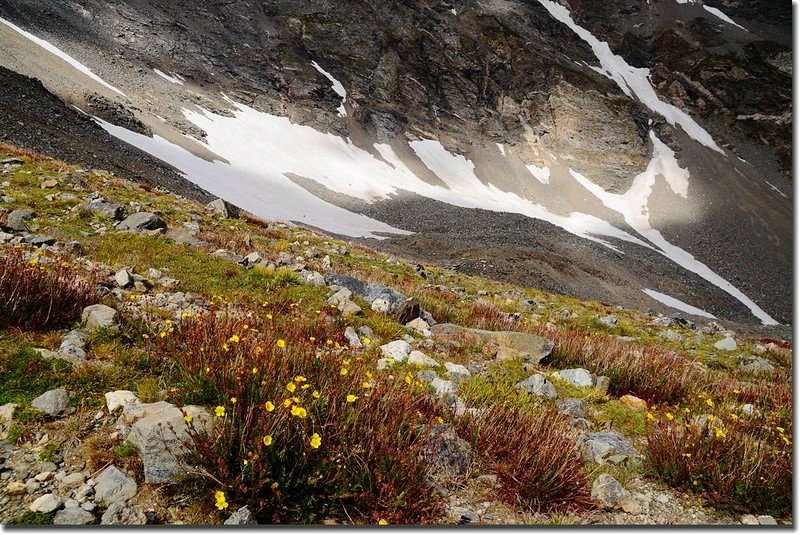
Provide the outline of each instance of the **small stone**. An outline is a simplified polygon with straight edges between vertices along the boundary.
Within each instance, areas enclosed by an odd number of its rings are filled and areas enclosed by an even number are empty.
[[[69,406],[69,393],[63,388],[58,388],[44,393],[36,398],[31,402],[31,406],[49,416],[58,416],[64,413]]]
[[[90,332],[99,328],[118,329],[117,318],[117,311],[109,306],[101,304],[96,304],[84,308],[81,318],[86,330]]]
[[[663,505],[665,505],[669,503],[670,502],[670,498],[666,494],[662,493],[660,494],[659,494],[655,497],[655,501]]]
[[[16,494],[21,494],[26,492],[26,485],[21,481],[14,481],[9,483],[4,492],[11,495]]]
[[[84,501],[80,506],[83,510],[91,512],[95,511],[97,507],[96,503],[95,503],[91,501]]]
[[[119,230],[132,230],[137,232],[141,231],[150,230],[166,229],[167,225],[161,217],[156,214],[148,212],[139,212],[131,215],[119,223],[118,223],[116,228]]]
[[[338,306],[341,302],[345,300],[349,300],[352,296],[352,292],[346,288],[343,288],[338,291],[328,298],[327,303],[330,305],[334,305]]]
[[[445,367],[449,374],[451,380],[454,384],[458,384],[471,377],[472,374],[470,372],[465,366],[458,364],[450,362],[446,362]]]
[[[599,475],[592,485],[591,494],[592,498],[600,507],[611,510],[616,508],[625,500],[630,498],[630,493],[624,489],[620,483],[610,475],[604,473]]]
[[[135,496],[138,490],[138,486],[134,480],[128,475],[120,470],[116,466],[112,465],[106,468],[99,476],[95,488],[95,496],[97,501],[101,501],[107,504],[111,504],[117,502],[124,502]]]
[[[125,390],[116,391],[105,393],[105,398],[108,411],[112,413],[118,409],[123,407],[129,403],[138,401],[137,397],[133,392]]]
[[[417,366],[422,367],[438,367],[439,363],[434,359],[430,357],[419,351],[412,351],[408,356],[408,362]]]
[[[607,315],[598,319],[598,322],[603,325],[610,328],[615,328],[618,323],[618,317],[615,315]]]
[[[356,331],[352,326],[346,327],[344,335],[350,347],[355,349],[359,349],[363,347],[363,345]]]
[[[61,479],[60,484],[61,488],[68,490],[73,488],[78,487],[84,483],[85,478],[83,474],[79,472],[75,472],[77,473],[72,473],[65,476]]]
[[[566,369],[559,372],[560,379],[577,387],[591,387],[593,384],[592,373],[585,369],[579,368],[574,369]]]
[[[53,472],[49,471],[45,471],[40,473],[35,476],[34,477],[35,480],[41,483],[50,480],[53,476]]]
[[[146,515],[136,507],[128,506],[123,502],[113,502],[108,508],[101,518],[101,525],[145,525],[147,521]]]
[[[557,392],[554,386],[541,375],[539,374],[533,374],[532,376],[516,384],[515,388],[522,390],[537,396],[553,399],[557,397]]]
[[[374,300],[371,304],[371,310],[381,313],[388,313],[390,309],[390,305],[389,301],[385,299],[380,298]]]
[[[774,517],[773,517],[769,515],[758,515],[757,520],[759,525],[777,525],[777,522]]]
[[[752,356],[748,357],[741,358],[741,366],[743,370],[755,373],[768,373],[775,370],[774,366],[767,360],[762,357],[756,356]]]
[[[384,370],[390,367],[397,362],[393,359],[389,358],[379,358],[376,363],[376,370],[380,371]]]
[[[313,272],[308,272],[305,276],[305,282],[310,285],[315,286],[325,286],[325,280],[323,275],[315,271],[311,271]]]
[[[594,384],[594,388],[603,394],[606,394],[610,385],[610,378],[603,376],[598,376],[595,380]]]
[[[406,360],[406,359],[411,352],[411,348],[407,341],[401,340],[397,340],[380,346],[381,353],[386,358],[391,358],[398,362]]]
[[[754,515],[750,514],[746,514],[741,517],[740,523],[747,525],[759,525],[759,521],[757,517]]]
[[[27,224],[29,220],[36,216],[36,213],[30,209],[18,209],[12,211],[8,216],[5,227],[11,230],[21,232],[25,232],[30,230]]]
[[[344,299],[339,303],[337,308],[342,312],[342,316],[346,317],[358,314],[362,312],[361,308],[354,302],[348,299]]]
[[[126,288],[132,285],[133,282],[130,274],[127,269],[122,269],[115,273],[114,277],[116,285],[121,288]]]
[[[247,506],[243,506],[224,521],[224,525],[256,525],[257,523],[251,512]]]
[[[49,513],[58,509],[62,505],[62,501],[55,493],[49,493],[38,498],[28,507],[32,512]]]
[[[584,402],[578,398],[564,398],[556,403],[557,409],[570,415],[574,418],[585,418],[585,409]]]
[[[94,515],[80,507],[70,507],[57,512],[53,520],[53,525],[84,525],[91,524],[95,519]]]
[[[733,337],[728,336],[717,342],[713,345],[717,349],[727,351],[733,351],[737,349],[737,344]]]
[[[646,411],[648,407],[646,401],[632,395],[624,395],[620,397],[620,402],[626,407],[633,410],[638,411]]]
[[[417,318],[404,325],[408,328],[410,328],[428,337],[431,335],[428,323],[421,318]]]
[[[46,180],[41,183],[41,187],[44,189],[49,189],[54,188],[58,185],[58,181],[55,179],[48,179],[50,180]]]

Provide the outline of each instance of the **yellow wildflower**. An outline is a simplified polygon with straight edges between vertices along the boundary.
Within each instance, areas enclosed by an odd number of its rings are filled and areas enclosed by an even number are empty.
[[[249,329],[249,325],[248,324],[244,324],[242,328],[244,329],[242,330],[247,330]]]
[[[411,385],[412,381],[412,377],[410,374],[406,374],[404,381],[407,383],[405,384]]]
[[[220,510],[226,509],[228,506],[224,492],[218,490],[215,494],[216,507]]]
[[[786,430],[782,427],[776,427],[775,429],[779,431],[779,433],[783,434],[785,431]]]
[[[295,377],[294,381],[297,383],[301,383],[307,381],[306,377],[302,376],[303,375],[299,375]]]
[[[229,347],[227,343],[224,343],[223,346],[223,350],[227,352],[228,352],[230,348]]]
[[[263,437],[263,442],[265,446],[269,446],[272,444],[273,440],[270,434]]]
[[[317,449],[321,444],[321,438],[319,434],[315,433],[311,436],[310,440],[310,444],[312,448]]]
[[[258,368],[256,367],[255,366],[252,370],[252,374],[254,374],[254,375],[258,373]]]
[[[785,436],[781,436],[782,440],[788,445],[792,444],[791,443],[789,439]]]
[[[379,526],[380,525],[388,525],[388,521],[382,518],[378,521]]]
[[[286,389],[290,392],[294,392],[296,390],[296,386],[294,382],[291,382],[286,385]]]
[[[309,341],[314,342],[316,339],[316,337],[312,336],[310,338],[309,336]]]
[[[348,372],[347,368],[341,368],[340,371],[340,373],[342,376],[347,375]]]
[[[266,314],[266,319],[271,320],[273,319],[273,315],[271,313],[267,313],[269,314]]]
[[[286,399],[283,404],[284,408],[288,408],[292,403],[292,400],[290,399]]]
[[[741,393],[739,389],[734,389],[731,391],[735,394],[739,394]]]
[[[732,413],[730,416],[732,420],[733,419],[735,421],[739,419],[738,415]]]
[[[364,339],[363,337],[362,343],[365,345],[369,345],[371,343],[371,339],[367,337],[365,337]]]
[[[215,409],[215,415],[218,417],[224,417],[225,413],[225,408],[222,406],[217,406]]]
[[[348,359],[343,359],[342,363],[344,364],[342,365],[348,366],[346,365],[350,365],[350,360]]]
[[[280,348],[285,348],[286,344],[285,340],[281,339],[278,339],[276,343],[276,345]]]
[[[718,428],[714,428],[715,436],[718,438],[724,438],[726,437],[726,433],[722,429],[717,427]]]
[[[714,420],[714,416],[710,414],[708,415],[707,416],[708,421],[712,421]]]
[[[311,385],[306,383],[301,386],[301,389],[305,390],[311,387]]]
[[[349,394],[346,399],[347,403],[351,403],[355,402],[358,398],[359,397],[352,394]]]
[[[265,408],[267,412],[271,412],[275,409],[275,405],[270,401],[267,401],[265,404]]]
[[[672,420],[674,419],[674,415],[672,413],[668,412],[664,415],[668,418],[666,419]]]
[[[706,399],[706,404],[710,407],[714,407],[714,403],[711,398],[707,398],[709,399]]]
[[[654,415],[650,412],[647,412],[647,420],[651,420],[651,421],[655,419]]]
[[[232,404],[236,404],[237,400],[237,398],[236,397],[232,397],[231,396],[230,401]]]
[[[294,403],[299,403],[300,401],[300,399],[298,397],[294,396],[291,399],[291,401]]]
[[[184,419],[187,424],[189,424],[191,423],[193,419],[192,415],[188,415],[188,413],[185,417],[184,415]]]
[[[437,417],[437,423],[441,425],[442,424],[444,424],[444,421],[442,417]]]
[[[234,343],[238,343],[240,340],[239,336],[235,334],[231,336],[228,341]]]
[[[292,415],[302,419],[306,417],[307,416],[307,412],[305,408],[297,406],[293,406],[291,412]]]
[[[143,333],[142,338],[146,340],[149,339],[149,335],[145,334],[144,335]]]
[[[167,335],[168,334],[164,331],[160,332],[159,336],[162,338],[166,337]]]
[[[366,389],[372,388],[370,387],[372,386],[371,383],[369,381],[365,381],[362,383],[362,387]]]
[[[316,399],[317,399],[321,396],[320,395],[319,391],[315,390],[312,393],[312,397]]]

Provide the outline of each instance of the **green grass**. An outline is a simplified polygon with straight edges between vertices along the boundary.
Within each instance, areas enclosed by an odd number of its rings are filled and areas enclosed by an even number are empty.
[[[55,513],[42,513],[30,511],[26,511],[19,516],[9,519],[8,525],[48,525],[52,524]]]
[[[58,457],[59,452],[59,448],[56,444],[50,443],[43,448],[39,455],[40,461],[49,462],[55,462]]]

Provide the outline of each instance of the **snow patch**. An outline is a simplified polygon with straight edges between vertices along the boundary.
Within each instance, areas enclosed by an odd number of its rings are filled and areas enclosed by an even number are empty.
[[[641,290],[652,298],[667,306],[696,316],[712,319],[716,319],[715,316],[701,309],[695,307],[668,295],[649,289]]]
[[[527,164],[526,167],[533,176],[543,184],[549,184],[550,169],[546,167],[539,167],[534,164]]]
[[[94,73],[85,65],[47,41],[36,36],[26,31],[7,20],[0,17],[0,23],[4,24],[21,35],[53,54],[57,56],[93,80],[111,90],[121,95],[127,97],[124,93],[110,84],[106,82]]]
[[[646,68],[636,68],[631,66],[620,56],[613,53],[607,43],[599,40],[587,30],[574,22],[567,8],[551,0],[539,0],[540,4],[555,18],[572,29],[583,40],[590,45],[602,67],[593,69],[603,74],[616,83],[624,93],[630,97],[634,96],[653,111],[661,115],[672,125],[678,124],[691,137],[702,144],[720,153],[725,154],[717,145],[710,134],[691,118],[688,114],[676,107],[660,100],[649,80],[650,71]]]
[[[159,70],[154,68],[154,72],[159,76],[163,78],[171,83],[179,85],[184,85],[184,79],[178,75],[174,73],[171,75],[165,73]]]
[[[506,154],[506,153],[504,145],[501,143],[496,143],[496,145],[501,153],[505,158]]]
[[[785,198],[788,198],[788,196],[775,186],[769,182],[765,180],[765,183],[768,185],[779,194]]]
[[[702,7],[707,11],[720,19],[745,31],[749,31],[748,30],[735,22],[726,15],[720,10],[717,8],[705,5]]]
[[[312,66],[319,72],[325,76],[328,80],[332,82],[332,89],[343,99],[340,105],[337,109],[339,116],[346,117],[347,113],[344,105],[346,100],[346,91],[343,85],[335,78],[321,67],[316,61],[312,61]]]

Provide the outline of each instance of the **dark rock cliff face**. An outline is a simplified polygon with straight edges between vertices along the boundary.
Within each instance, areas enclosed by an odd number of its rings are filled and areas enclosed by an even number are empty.
[[[439,139],[449,151],[463,155],[495,143],[564,156],[569,168],[591,178],[607,192],[623,194],[652,158],[651,130],[674,151],[679,162],[693,173],[692,207],[676,208],[696,215],[689,224],[663,206],[653,207],[651,216],[665,236],[725,275],[759,303],[772,303],[771,314],[784,323],[791,317],[791,203],[770,193],[763,181],[791,190],[791,9],[773,1],[656,2],[571,0],[565,3],[574,22],[604,42],[633,68],[645,68],[660,99],[691,115],[735,161],[737,155],[753,164],[750,171],[736,169],[691,140],[598,69],[598,55],[584,39],[535,0],[402,0],[394,2],[265,0],[259,1],[76,0],[66,5],[39,0],[11,0],[0,4],[0,16],[65,46],[90,66],[100,66],[133,100],[112,102],[68,88],[53,88],[57,95],[131,131],[162,134],[165,127],[201,140],[206,135],[179,112],[183,106],[198,105],[219,115],[230,115],[229,105],[221,96],[352,140],[363,147],[400,139]],[[639,290],[654,278],[676,295],[694,295],[694,302],[734,319],[753,320],[748,311],[727,295],[705,293],[695,275],[679,275],[660,258],[628,253],[628,261],[595,244],[579,243],[548,223],[474,212],[419,200],[370,205],[352,204],[352,209],[416,232],[416,237],[387,240],[382,246],[410,255],[590,298],[625,304],[646,303]],[[164,94],[147,81],[154,70],[179,73],[186,82],[180,98]],[[336,115],[342,99],[312,61],[334,75],[347,90],[345,119]],[[577,209],[567,200],[555,200],[563,215]],[[497,184],[505,184],[501,171],[485,172]],[[586,190],[574,189],[572,200],[585,201]],[[712,11],[719,7],[733,21],[727,22]],[[478,263],[478,259],[493,256],[505,261]],[[482,171],[492,165],[475,161]],[[328,194],[338,204],[350,202]]]

